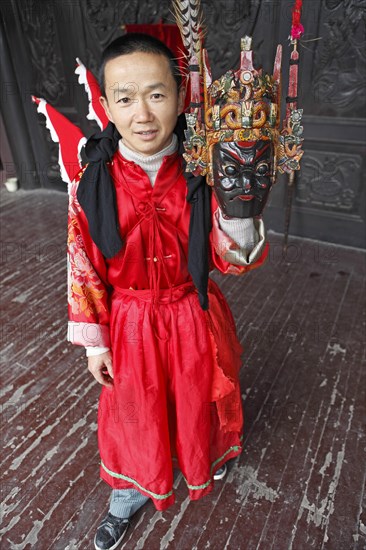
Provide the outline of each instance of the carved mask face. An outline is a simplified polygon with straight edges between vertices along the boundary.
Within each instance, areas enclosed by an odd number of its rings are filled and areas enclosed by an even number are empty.
[[[271,175],[273,171],[273,144],[269,141],[260,140],[256,142],[224,142],[214,144],[212,155],[214,190],[219,205],[223,213],[229,217],[246,218],[260,215],[266,202],[272,183]]]

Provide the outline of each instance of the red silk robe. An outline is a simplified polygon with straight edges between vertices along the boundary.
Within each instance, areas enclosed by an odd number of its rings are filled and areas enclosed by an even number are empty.
[[[76,192],[81,173],[72,184],[70,198],[68,236],[68,263],[69,341],[86,346],[110,346],[112,353],[114,380],[113,391],[102,386],[98,415],[98,440],[101,459],[100,475],[114,489],[135,488],[152,499],[158,510],[163,510],[174,503],[173,484],[173,465],[177,465],[183,473],[191,499],[196,500],[213,490],[213,473],[226,461],[241,453],[243,419],[238,375],[241,363],[241,349],[230,310],[217,285],[211,279],[209,283],[209,311],[202,311],[187,267],[190,206],[186,199],[187,189],[179,157],[175,154],[165,157],[153,187],[144,171],[137,164],[126,160],[117,151],[110,166],[116,190],[119,222],[125,245],[116,257],[106,260],[91,239],[86,218],[77,201]],[[238,247],[219,228],[214,215],[214,226],[210,240],[212,265],[224,273],[242,273],[261,264],[267,253],[267,245],[260,259],[251,266],[233,266],[221,258],[227,246]],[[213,210],[218,207],[213,199]]]

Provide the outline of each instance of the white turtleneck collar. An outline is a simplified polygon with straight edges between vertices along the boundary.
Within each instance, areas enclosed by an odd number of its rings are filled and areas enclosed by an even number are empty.
[[[157,173],[162,163],[164,157],[172,154],[177,151],[178,143],[177,136],[173,134],[171,143],[166,147],[154,155],[146,156],[140,154],[130,149],[123,142],[123,138],[119,142],[119,150],[123,157],[127,160],[135,162],[138,165],[145,171],[149,178],[152,186],[154,186]]]

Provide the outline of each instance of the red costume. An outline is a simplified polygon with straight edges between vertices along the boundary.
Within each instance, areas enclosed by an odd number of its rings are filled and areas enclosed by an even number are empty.
[[[68,258],[69,268],[69,340],[82,346],[110,346],[113,358],[114,390],[102,387],[98,418],[98,435],[101,460],[101,477],[114,489],[135,488],[152,499],[158,510],[163,510],[174,503],[173,486],[173,458],[184,475],[191,499],[196,500],[213,489],[213,473],[225,462],[241,453],[242,411],[238,375],[241,363],[241,350],[230,309],[214,281],[209,282],[209,309],[205,312],[200,306],[197,293],[187,268],[190,206],[186,200],[187,188],[178,153],[165,157],[153,187],[144,171],[134,163],[126,160],[117,151],[109,167],[116,190],[119,224],[125,243],[120,253],[111,259],[105,259],[90,237],[87,220],[76,198],[76,191],[82,172],[71,186],[69,220]],[[217,205],[213,197],[213,228],[210,241],[212,266],[224,273],[241,274],[262,264],[267,254],[268,244],[259,259],[251,265],[233,265],[224,260],[228,251],[238,249],[237,245],[220,230],[215,213]]]

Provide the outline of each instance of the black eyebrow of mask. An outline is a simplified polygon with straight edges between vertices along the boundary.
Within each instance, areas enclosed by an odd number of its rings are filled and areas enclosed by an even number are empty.
[[[228,161],[235,164],[236,166],[241,167],[250,167],[252,164],[252,162],[248,163],[243,163],[239,162],[236,158],[232,157],[227,151],[223,150],[222,149],[221,153],[224,161]]]

